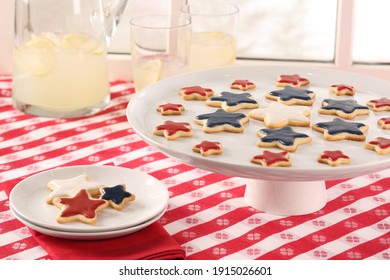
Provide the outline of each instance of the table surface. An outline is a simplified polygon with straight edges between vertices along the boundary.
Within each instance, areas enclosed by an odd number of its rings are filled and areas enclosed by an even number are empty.
[[[16,183],[29,176],[45,170],[63,166],[111,164],[144,172],[158,179],[167,187],[170,196],[168,209],[159,221],[173,238],[182,246],[188,259],[212,260],[223,259],[365,259],[390,260],[390,169],[372,174],[363,174],[359,177],[326,182],[328,202],[324,208],[314,213],[300,216],[277,216],[254,209],[246,204],[243,198],[247,179],[219,174],[193,167],[168,157],[144,142],[132,129],[126,118],[125,110],[134,91],[133,82],[115,81],[110,83],[111,101],[109,108],[94,116],[74,119],[49,119],[30,116],[15,110],[11,104],[11,76],[0,76],[0,259],[51,259],[46,251],[38,245],[28,229],[13,216],[9,208],[9,194]]]

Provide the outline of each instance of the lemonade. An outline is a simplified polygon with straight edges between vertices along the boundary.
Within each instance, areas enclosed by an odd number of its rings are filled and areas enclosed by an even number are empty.
[[[191,38],[189,66],[191,71],[205,69],[215,67],[219,67],[232,65],[235,61],[236,57],[236,42],[234,38],[227,34],[219,32],[198,32],[192,34]]]
[[[134,58],[132,62],[133,64],[133,71],[134,81],[136,92],[147,86],[167,77],[172,76],[178,73],[182,73],[186,71],[187,65],[184,59],[174,55],[170,54],[158,54],[147,56],[137,58],[139,59]]]
[[[16,48],[13,55],[14,65],[13,98],[15,107],[23,111],[36,115],[51,117],[70,117],[90,114],[105,107],[109,101],[109,88],[107,63],[106,58],[106,50],[104,44],[87,35],[79,34],[67,34],[59,38],[53,34],[45,34],[40,36],[36,36]]]

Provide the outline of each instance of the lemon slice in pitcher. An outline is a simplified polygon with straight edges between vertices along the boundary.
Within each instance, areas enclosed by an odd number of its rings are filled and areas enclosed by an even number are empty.
[[[99,55],[103,53],[105,49],[104,49],[103,45],[99,43],[96,39],[90,36],[82,34],[74,34],[70,33],[72,34],[67,34],[62,37],[60,44],[63,48],[70,49],[74,49],[74,50],[87,52]]]
[[[37,36],[28,41],[24,44],[16,49],[14,55],[16,65],[24,69],[28,72],[33,75],[41,76],[46,74],[50,72],[53,68],[55,64],[56,60],[56,56],[55,51],[56,46],[54,42],[44,37]]]
[[[148,60],[143,63],[140,64],[142,65],[137,65],[134,70],[134,77],[135,87],[138,91],[139,90],[143,88],[160,80],[162,75],[163,66],[163,62],[162,60],[158,58],[153,58],[155,59]]]

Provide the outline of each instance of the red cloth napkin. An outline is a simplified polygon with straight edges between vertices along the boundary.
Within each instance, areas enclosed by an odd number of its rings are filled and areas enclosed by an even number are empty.
[[[141,230],[125,236],[116,238],[100,240],[73,240],[54,237],[43,234],[30,229],[35,239],[48,253],[51,258],[55,260],[164,260],[185,259],[185,253],[178,243],[171,237],[158,221]]]

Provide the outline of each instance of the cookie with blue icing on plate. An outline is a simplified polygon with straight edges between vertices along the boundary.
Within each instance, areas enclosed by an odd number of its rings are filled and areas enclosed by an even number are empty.
[[[127,191],[126,190],[125,184],[119,184],[112,187],[104,187],[100,189],[101,194],[100,199],[106,200],[112,208],[119,211],[123,209],[125,205],[135,200],[135,195]]]
[[[265,148],[269,148],[276,147],[285,151],[291,152],[295,152],[299,145],[305,144],[311,142],[312,138],[306,134],[302,133],[295,132],[290,126],[286,126],[278,129],[260,129],[257,133],[260,138],[256,144],[258,147]]]
[[[266,93],[265,97],[268,99],[276,101],[282,103],[286,105],[301,105],[310,106],[314,103],[316,94],[312,91],[307,89],[303,89],[295,88],[291,86],[286,86],[285,88],[281,90],[277,90]]]
[[[253,109],[259,107],[258,101],[254,100],[251,94],[247,93],[235,93],[224,91],[219,96],[215,96],[211,97],[206,100],[206,105],[214,107],[219,107],[228,112],[233,112],[237,111],[241,109]]]
[[[349,120],[361,115],[367,115],[371,112],[368,106],[358,104],[357,101],[350,99],[346,100],[324,99],[321,106],[318,110],[318,114],[332,115],[336,115],[344,119],[348,119]]]
[[[244,114],[240,113],[229,113],[222,109],[218,109],[212,113],[201,114],[195,117],[194,121],[195,123],[203,126],[203,131],[207,133],[213,133],[226,131],[227,132],[239,133],[244,131],[244,125],[249,122],[249,117]]]
[[[336,118],[332,121],[324,122],[320,122],[312,125],[313,130],[317,131],[323,134],[323,139],[330,141],[347,140],[360,141],[364,141],[366,138],[365,132],[367,132],[369,127],[363,123],[357,122],[351,122],[343,120],[339,118]]]

